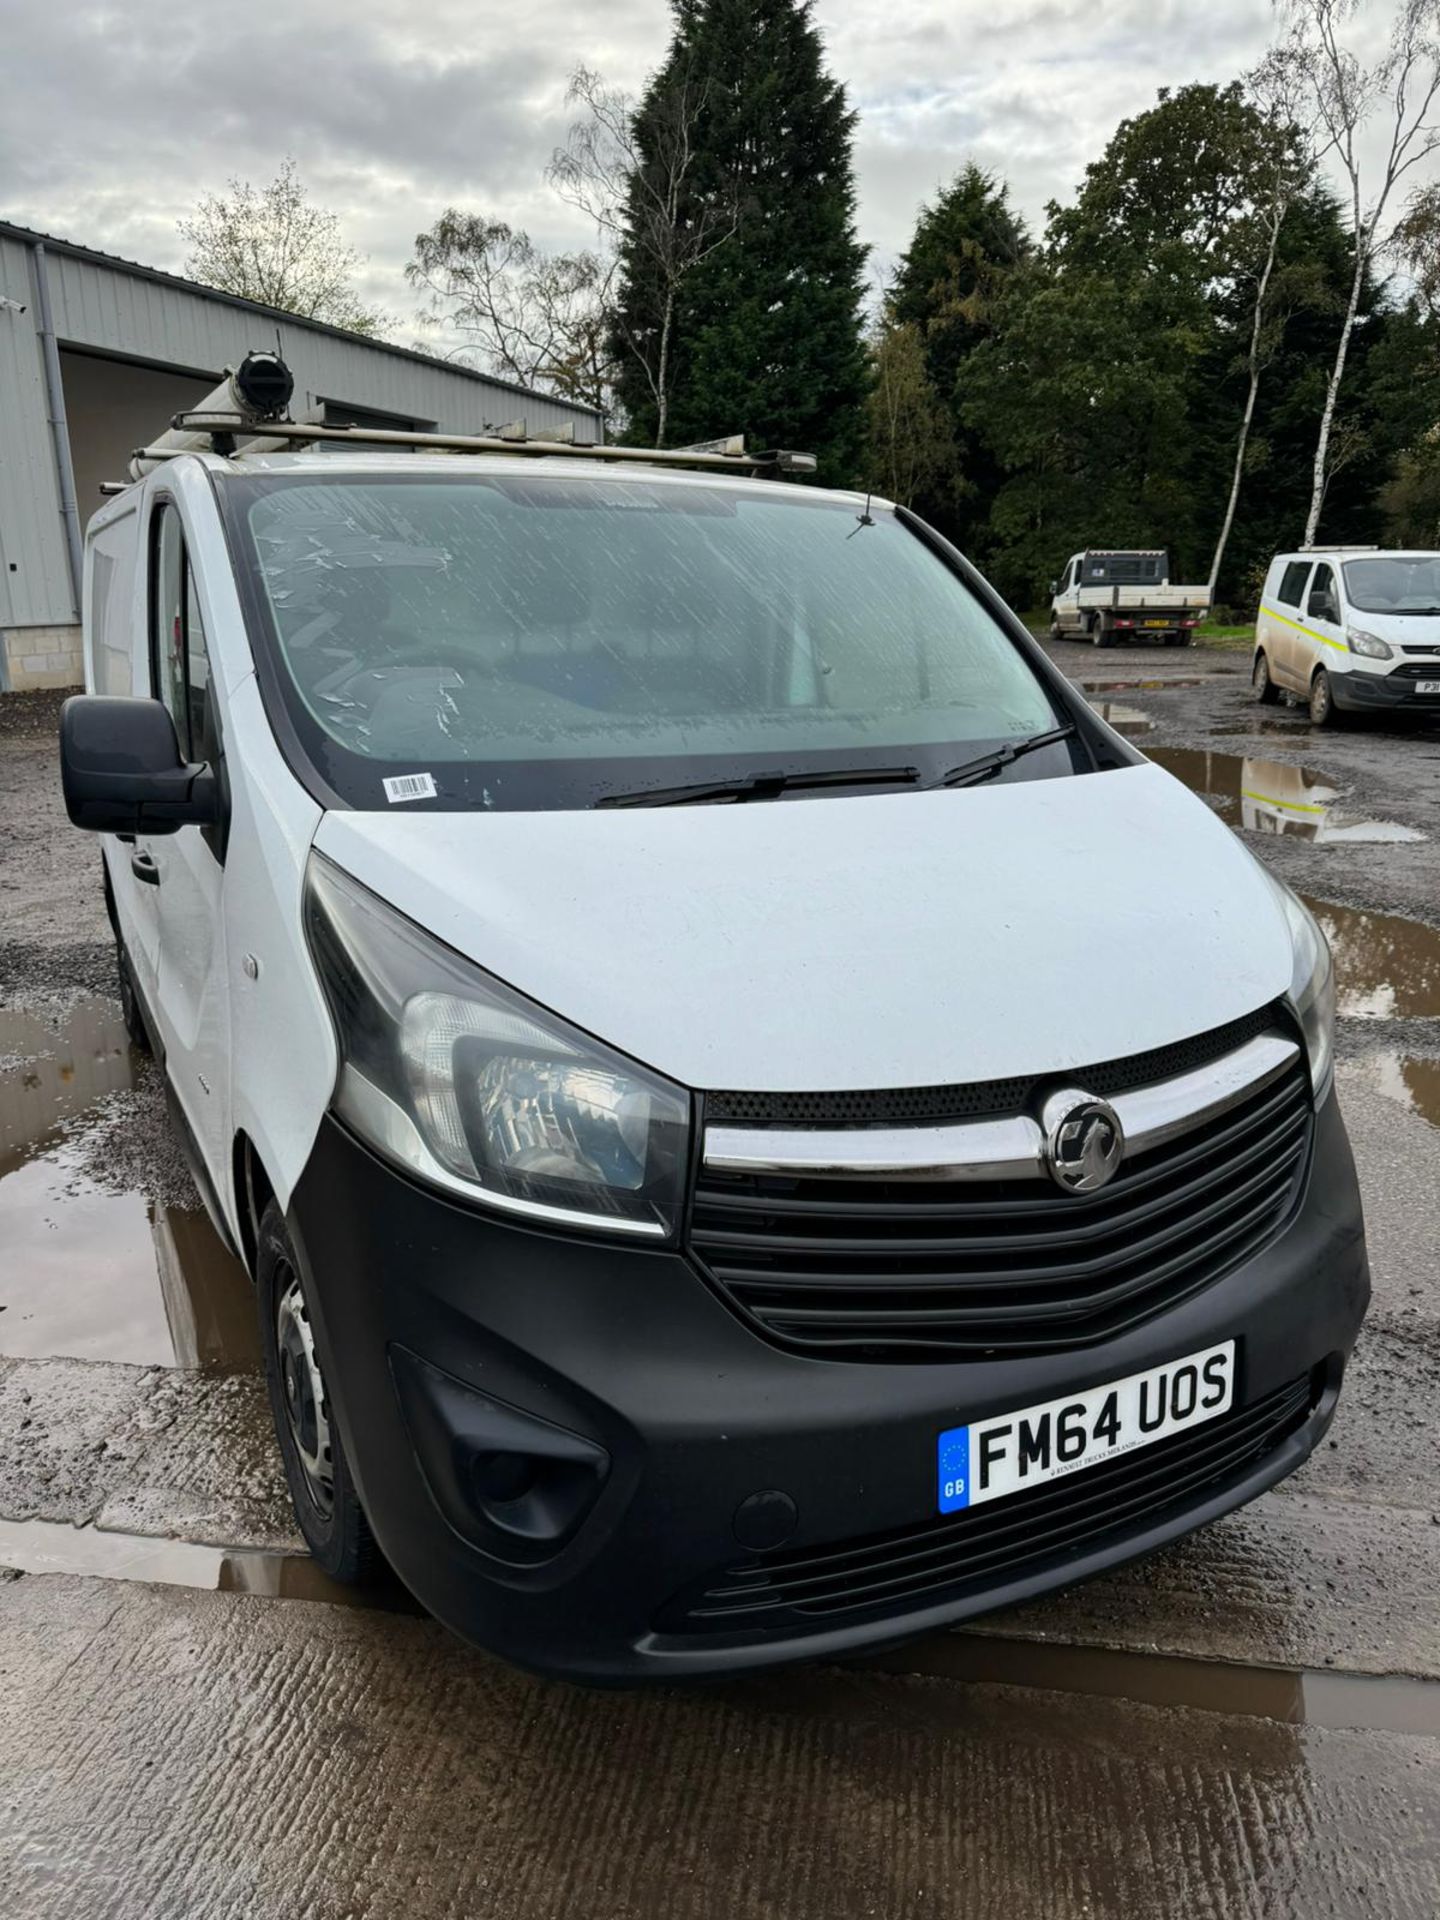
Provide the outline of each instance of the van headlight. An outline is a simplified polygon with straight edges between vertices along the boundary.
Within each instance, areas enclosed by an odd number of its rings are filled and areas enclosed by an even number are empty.
[[[1299,1021],[1306,1045],[1315,1100],[1318,1106],[1328,1092],[1332,1075],[1336,1000],[1333,963],[1329,947],[1321,927],[1301,900],[1271,875],[1291,933],[1293,956],[1292,980],[1287,998]]]
[[[1350,651],[1363,657],[1384,660],[1393,658],[1393,650],[1386,641],[1364,630],[1348,626],[1345,632]]]
[[[338,1115],[376,1151],[436,1187],[550,1225],[595,1228],[657,1238],[672,1236],[678,1224],[690,1121],[688,1093],[538,1007],[405,919],[323,857],[312,853],[305,880],[304,923],[308,945],[336,1025],[341,1060],[333,1104]]]

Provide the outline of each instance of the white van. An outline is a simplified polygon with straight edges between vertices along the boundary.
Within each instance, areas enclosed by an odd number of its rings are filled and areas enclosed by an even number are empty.
[[[787,482],[797,458],[695,450],[671,455],[461,438],[397,448],[372,433],[249,422],[241,405],[182,423],[88,530],[85,694],[65,706],[61,764],[71,820],[99,833],[131,1031],[155,1047],[207,1205],[252,1274],[277,1432],[304,1537],[331,1575],[359,1581],[384,1558],[455,1629],[527,1666],[596,1682],[702,1676],[883,1644],[1086,1576],[1215,1518],[1296,1468],[1326,1431],[1369,1292],[1360,1200],[1333,1088],[1331,961],[1314,920],[1205,806],[1100,721],[974,569],[905,509]]]
[[[1258,614],[1253,669],[1253,692],[1260,703],[1273,703],[1286,690],[1307,703],[1313,724],[1328,725],[1346,713],[1440,711],[1440,552],[1337,548],[1308,550],[1277,556],[1269,568]]]

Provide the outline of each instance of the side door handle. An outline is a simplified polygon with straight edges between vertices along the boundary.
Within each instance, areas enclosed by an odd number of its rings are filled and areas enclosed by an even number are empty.
[[[161,871],[154,857],[147,850],[132,853],[131,868],[134,877],[147,885],[158,886],[161,880]]]

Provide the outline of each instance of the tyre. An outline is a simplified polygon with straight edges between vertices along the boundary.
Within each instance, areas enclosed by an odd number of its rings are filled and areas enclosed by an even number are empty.
[[[1103,619],[1097,616],[1092,619],[1089,637],[1094,646],[1104,648],[1111,646],[1113,642],[1112,632],[1107,628]]]
[[[1252,672],[1252,695],[1257,704],[1272,705],[1278,702],[1280,691],[1270,676],[1268,657],[1262,650],[1256,652]]]
[[[1187,628],[1181,628],[1171,639],[1170,644],[1182,647],[1192,646],[1194,638],[1193,629]]]
[[[131,1045],[143,1052],[151,1052],[151,1045],[141,1009],[129,957],[120,929],[108,867],[103,858],[100,862],[104,902],[116,947],[117,985],[123,1020]]]
[[[1049,639],[1053,642],[1058,641],[1064,638],[1063,630],[1058,619],[1052,618],[1048,632]]]
[[[256,1289],[266,1383],[287,1480],[299,1526],[316,1562],[329,1577],[348,1585],[367,1585],[381,1573],[384,1563],[356,1491],[325,1388],[299,1265],[278,1204],[273,1200],[266,1206],[257,1234]]]
[[[134,982],[129,956],[123,940],[118,935],[116,944],[118,989],[124,1024],[131,1043],[139,1051],[150,1053],[151,1045]]]
[[[1310,722],[1317,727],[1338,724],[1338,714],[1334,701],[1330,679],[1325,669],[1321,668],[1316,670],[1311,682],[1308,705]]]

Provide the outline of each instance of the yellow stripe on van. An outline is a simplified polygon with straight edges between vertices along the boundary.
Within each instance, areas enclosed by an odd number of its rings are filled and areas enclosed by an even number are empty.
[[[1307,638],[1345,654],[1349,651],[1345,644],[1314,632],[1297,622],[1279,614],[1262,603],[1260,611],[1267,616],[1296,631]]]
[[[1274,807],[1285,812],[1303,814],[1323,815],[1328,812],[1328,806],[1285,800],[1256,791],[1241,788],[1241,797]]]

